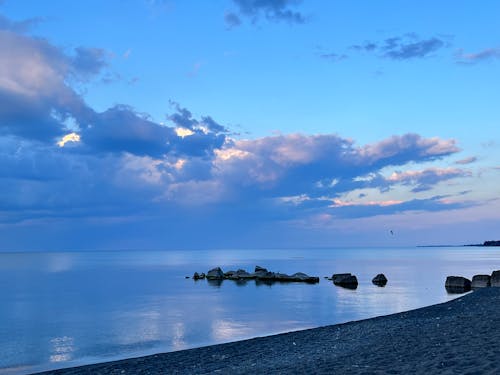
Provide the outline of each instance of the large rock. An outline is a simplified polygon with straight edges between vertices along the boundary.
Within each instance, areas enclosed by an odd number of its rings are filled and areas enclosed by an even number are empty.
[[[331,279],[335,285],[336,284],[341,280],[347,277],[351,276],[351,273],[342,273],[340,274],[333,274],[331,278]]]
[[[469,279],[459,276],[448,276],[445,283],[445,287],[448,293],[463,293],[467,292],[471,290],[471,282]]]
[[[220,280],[224,279],[224,274],[220,267],[216,267],[216,268],[209,270],[206,276],[207,279],[210,280]]]
[[[280,273],[275,273],[274,278],[275,281],[286,282],[299,282],[314,283],[318,283],[319,281],[319,277],[311,276],[301,272],[299,272],[292,275],[291,275]]]
[[[496,270],[498,271],[493,271],[492,275],[491,276],[491,286],[494,287],[500,287],[500,270]]]
[[[472,289],[488,287],[492,286],[491,285],[491,276],[489,275],[474,275],[472,279],[471,285]]]
[[[332,276],[332,280],[335,285],[350,289],[356,289],[358,285],[358,281],[355,275],[353,275],[349,273],[346,273],[342,274],[333,274]]]
[[[378,274],[372,279],[372,283],[378,286],[383,287],[387,284],[388,281],[385,275],[383,274]]]

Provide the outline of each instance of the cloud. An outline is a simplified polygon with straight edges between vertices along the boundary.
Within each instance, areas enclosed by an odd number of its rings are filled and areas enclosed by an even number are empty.
[[[391,37],[381,41],[366,41],[362,43],[349,46],[346,50],[353,52],[361,52],[372,53],[379,57],[394,60],[404,61],[405,60],[420,59],[430,57],[434,53],[443,48],[448,47],[448,43],[443,38],[434,37],[422,39],[413,33],[408,33],[403,35]],[[323,58],[344,59],[349,56],[348,51],[343,53],[326,53],[319,56]]]
[[[475,156],[471,157],[470,157],[455,161],[455,164],[464,165],[471,164],[477,161],[477,157],[473,157]]]
[[[291,23],[296,23],[300,24],[305,22],[305,18],[303,14],[297,11],[293,11],[289,7],[297,4],[301,2],[301,0],[232,0],[238,9],[239,15],[250,18],[252,22],[256,22],[258,18],[262,16],[271,21],[285,21]],[[241,18],[236,13],[228,12],[225,16],[226,24],[230,27],[234,27],[241,24]]]
[[[447,210],[451,210],[470,207],[476,204],[472,202],[451,202],[440,196],[431,196],[433,197],[422,199],[413,199],[406,201],[375,202],[344,205],[335,206],[331,211],[331,215],[337,219],[341,218],[345,219],[356,218],[371,217],[383,215],[393,215],[405,212],[435,212]]]
[[[286,134],[250,139],[235,138],[229,129],[209,115],[198,116],[174,101],[170,102],[173,110],[162,124],[126,105],[118,104],[101,112],[88,105],[75,87],[101,78],[104,69],[109,69],[105,51],[95,47],[80,47],[66,52],[44,39],[27,35],[12,28],[0,30],[0,48],[10,53],[0,55],[0,177],[3,187],[0,199],[0,234],[16,233],[16,238],[30,238],[34,246],[50,247],[50,236],[42,235],[68,229],[67,238],[86,239],[90,232],[100,244],[109,242],[110,228],[115,228],[116,239],[134,237],[134,233],[145,233],[141,238],[171,240],[190,230],[193,243],[201,243],[210,238],[231,236],[238,240],[246,233],[252,237],[257,229],[272,231],[287,222],[306,219],[311,216],[360,217],[409,210],[445,210],[461,205],[436,198],[432,188],[441,182],[468,175],[459,169],[442,170],[429,168],[411,173],[407,167],[448,158],[460,151],[454,139],[426,138],[416,134],[397,135],[363,145],[335,134],[312,135],[304,134]],[[407,196],[394,198],[390,193],[401,186],[420,191],[419,200]],[[390,167],[407,172],[395,172],[392,178],[382,175]],[[49,242],[41,244],[33,233],[38,233]],[[375,196],[372,190],[385,191],[383,198]],[[286,8],[291,2],[276,2]],[[255,6],[269,3],[252,2]]]
[[[26,138],[36,139],[42,141],[51,141],[65,132],[65,121],[69,118],[84,118],[91,112],[82,99],[67,82],[76,79],[82,75],[88,78],[91,58],[86,54],[86,63],[75,64],[79,59],[75,60],[45,40],[20,34],[10,30],[0,30],[0,49],[10,53],[0,55],[0,97],[3,104],[0,109],[0,133],[17,135]],[[100,65],[96,62],[91,68],[95,73]]]
[[[488,48],[481,51],[474,53],[467,53],[462,49],[458,50],[456,54],[456,59],[457,63],[464,64],[474,64],[482,62],[500,59],[500,48]]]
[[[410,41],[405,40],[399,37],[386,39],[384,43],[380,48],[384,57],[397,60],[405,60],[417,58],[423,58],[427,57],[432,53],[442,48],[446,45],[444,41],[434,37],[429,39]]]
[[[460,169],[450,168],[445,169],[435,168],[430,168],[420,171],[416,171],[394,172],[387,178],[387,182],[393,184],[399,184],[409,186],[413,186],[411,192],[419,192],[431,190],[436,185],[441,182],[460,177],[470,177],[472,173]]]
[[[95,48],[77,47],[75,50],[75,55],[72,60],[71,63],[72,68],[75,70],[76,74],[80,74],[84,77],[92,77],[98,75],[107,64],[105,57],[107,56],[104,50],[99,48]]]
[[[41,18],[33,18],[21,21],[13,21],[1,15],[0,16],[0,30],[7,30],[12,31],[18,33],[24,33],[30,30],[41,22]],[[0,5],[2,4],[0,1]]]
[[[349,57],[345,54],[329,53],[324,53],[319,55],[322,58],[329,61],[336,62],[344,60],[348,58]]]
[[[237,14],[230,12],[226,12],[225,17],[224,15],[224,20],[229,28],[240,26],[242,22],[240,18]]]

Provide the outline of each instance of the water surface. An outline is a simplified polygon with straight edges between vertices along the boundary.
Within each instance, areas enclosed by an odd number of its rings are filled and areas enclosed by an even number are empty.
[[[500,268],[500,250],[494,248],[459,247],[455,248],[393,248],[270,250],[164,251],[0,253],[0,373],[25,373],[182,349],[361,319],[403,311],[445,301],[455,297],[446,293],[444,286],[445,275],[462,275],[469,278],[478,273],[487,273]],[[291,274],[299,271],[322,278],[317,285],[294,283],[266,285],[252,281],[242,284],[227,280],[220,285],[184,278],[195,271],[204,272],[215,266],[220,266],[225,270],[243,268],[252,271],[256,264],[272,270]],[[357,275],[360,284],[355,291],[336,287],[322,277],[349,271]],[[385,288],[372,285],[371,278],[382,271],[390,280]]]

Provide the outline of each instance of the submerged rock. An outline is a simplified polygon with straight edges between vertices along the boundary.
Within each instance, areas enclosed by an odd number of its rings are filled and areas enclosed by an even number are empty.
[[[356,289],[358,285],[358,281],[355,275],[353,275],[349,273],[345,273],[341,274],[333,274],[332,276],[332,280],[335,285],[350,289]]]
[[[223,280],[224,278],[224,274],[220,267],[216,267],[216,268],[209,270],[206,276],[207,279],[210,280]]]
[[[464,277],[458,276],[448,276],[445,283],[445,287],[448,293],[463,293],[467,292],[471,290],[471,281],[468,279]]]
[[[385,275],[383,274],[377,274],[372,280],[372,282],[373,284],[378,286],[383,287],[387,284],[388,281]]]
[[[491,285],[491,276],[489,275],[474,275],[472,279],[471,285],[472,289],[488,287],[492,286]]]
[[[491,276],[491,286],[494,287],[500,287],[500,270],[496,270],[498,271],[493,271],[492,275]]]

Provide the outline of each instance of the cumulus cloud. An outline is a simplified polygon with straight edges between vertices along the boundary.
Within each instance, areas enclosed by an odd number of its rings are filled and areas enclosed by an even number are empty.
[[[250,18],[255,23],[259,17],[264,17],[268,20],[273,21],[286,21],[292,23],[305,23],[305,18],[303,14],[297,11],[290,9],[290,7],[296,5],[302,1],[300,0],[232,0],[238,10],[238,14],[231,12],[226,13],[225,18],[226,24],[230,27],[234,27],[241,24],[241,19],[239,15]]]

